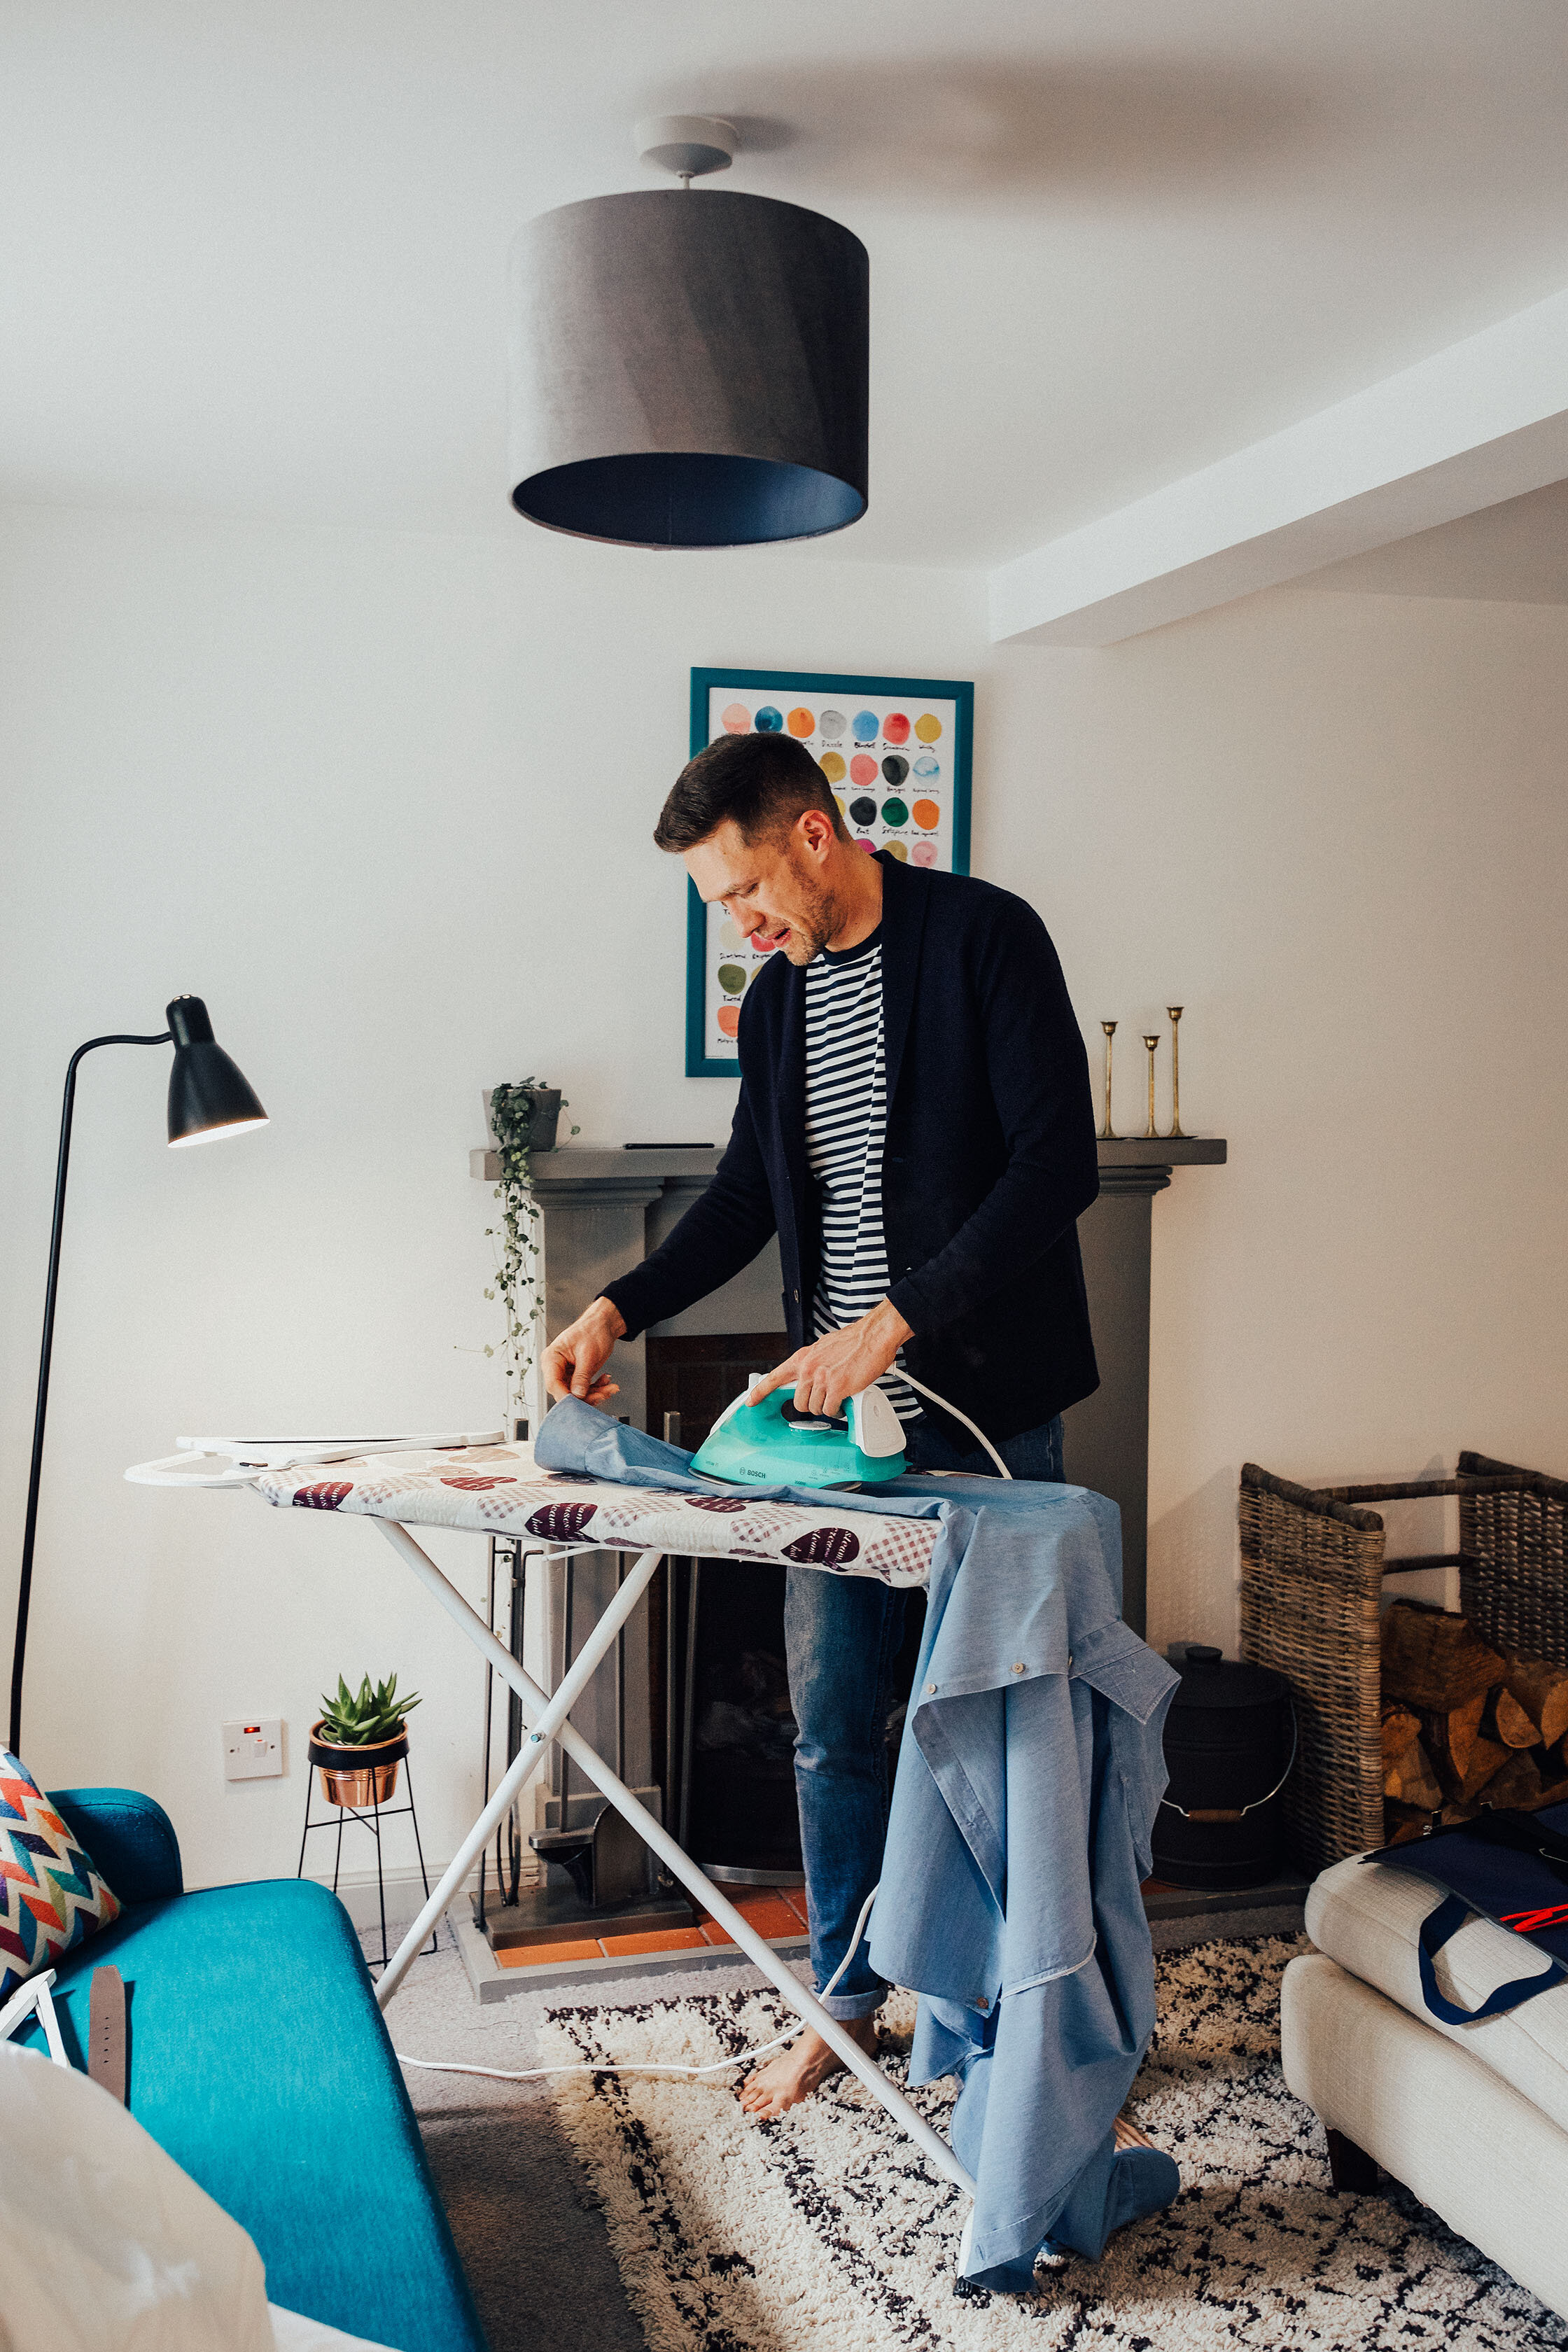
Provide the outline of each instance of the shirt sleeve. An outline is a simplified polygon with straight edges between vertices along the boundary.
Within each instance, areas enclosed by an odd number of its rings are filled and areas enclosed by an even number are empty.
[[[1099,1195],[1099,1172],[1088,1056],[1057,953],[1042,921],[1024,901],[1007,895],[978,946],[976,982],[987,1075],[1007,1150],[1007,1165],[989,1192],[943,1249],[889,1287],[889,1300],[917,1333],[949,1323],[1003,1288],[1018,1268],[1038,1261]]]
[[[729,1144],[710,1183],[682,1217],[659,1248],[603,1290],[626,1320],[627,1339],[637,1338],[649,1325],[675,1316],[715,1290],[752,1263],[777,1229],[773,1202],[752,1108],[749,1087],[744,1073]]]

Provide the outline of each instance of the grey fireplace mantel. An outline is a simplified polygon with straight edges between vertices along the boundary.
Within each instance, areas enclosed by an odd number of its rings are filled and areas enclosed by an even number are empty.
[[[1145,1623],[1150,1283],[1152,1200],[1180,1167],[1223,1164],[1228,1149],[1222,1139],[1182,1137],[1099,1141],[1100,1195],[1079,1224],[1102,1385],[1065,1416],[1068,1477],[1115,1499],[1122,1513],[1125,1619],[1141,1633]],[[535,1162],[532,1190],[542,1212],[545,1327],[550,1337],[572,1321],[607,1282],[658,1245],[710,1180],[721,1155],[720,1149],[624,1149],[564,1146]],[[655,1336],[777,1331],[784,1323],[776,1244],[771,1244],[750,1267],[686,1313],[653,1328]],[[646,1357],[641,1339],[617,1349],[618,1406],[635,1425],[647,1426]],[[493,1182],[500,1172],[495,1152],[478,1148],[470,1153],[471,1174]]]

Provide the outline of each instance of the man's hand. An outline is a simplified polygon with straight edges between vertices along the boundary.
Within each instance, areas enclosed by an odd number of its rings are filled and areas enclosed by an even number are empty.
[[[599,1407],[618,1392],[618,1386],[599,1370],[610,1358],[615,1342],[626,1333],[625,1320],[608,1298],[599,1297],[545,1349],[542,1364],[550,1398],[558,1401],[571,1394]]]
[[[886,1298],[858,1320],[799,1349],[756,1385],[748,1400],[752,1405],[777,1388],[794,1383],[796,1409],[816,1414],[837,1416],[847,1398],[866,1389],[892,1367],[899,1347],[912,1336],[912,1329]]]

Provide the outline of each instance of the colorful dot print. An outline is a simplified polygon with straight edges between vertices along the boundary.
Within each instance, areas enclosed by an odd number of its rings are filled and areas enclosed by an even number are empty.
[[[961,703],[941,698],[929,705],[909,698],[921,688],[884,689],[877,680],[785,678],[748,684],[742,673],[708,688],[707,719],[709,741],[773,736],[799,746],[817,765],[843,826],[858,849],[913,869],[945,870],[952,864],[957,817],[954,764],[944,747],[956,740]],[[712,904],[705,912],[702,960],[695,976],[700,987],[704,1064],[714,1071],[734,1069],[740,1011],[746,993],[776,954],[774,944],[744,926],[751,918]],[[818,689],[837,698],[818,703]]]

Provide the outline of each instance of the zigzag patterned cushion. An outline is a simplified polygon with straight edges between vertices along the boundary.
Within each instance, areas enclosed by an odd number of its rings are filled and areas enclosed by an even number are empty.
[[[0,2005],[32,1974],[51,1965],[121,1914],[121,1904],[16,1757],[0,1750]]]

